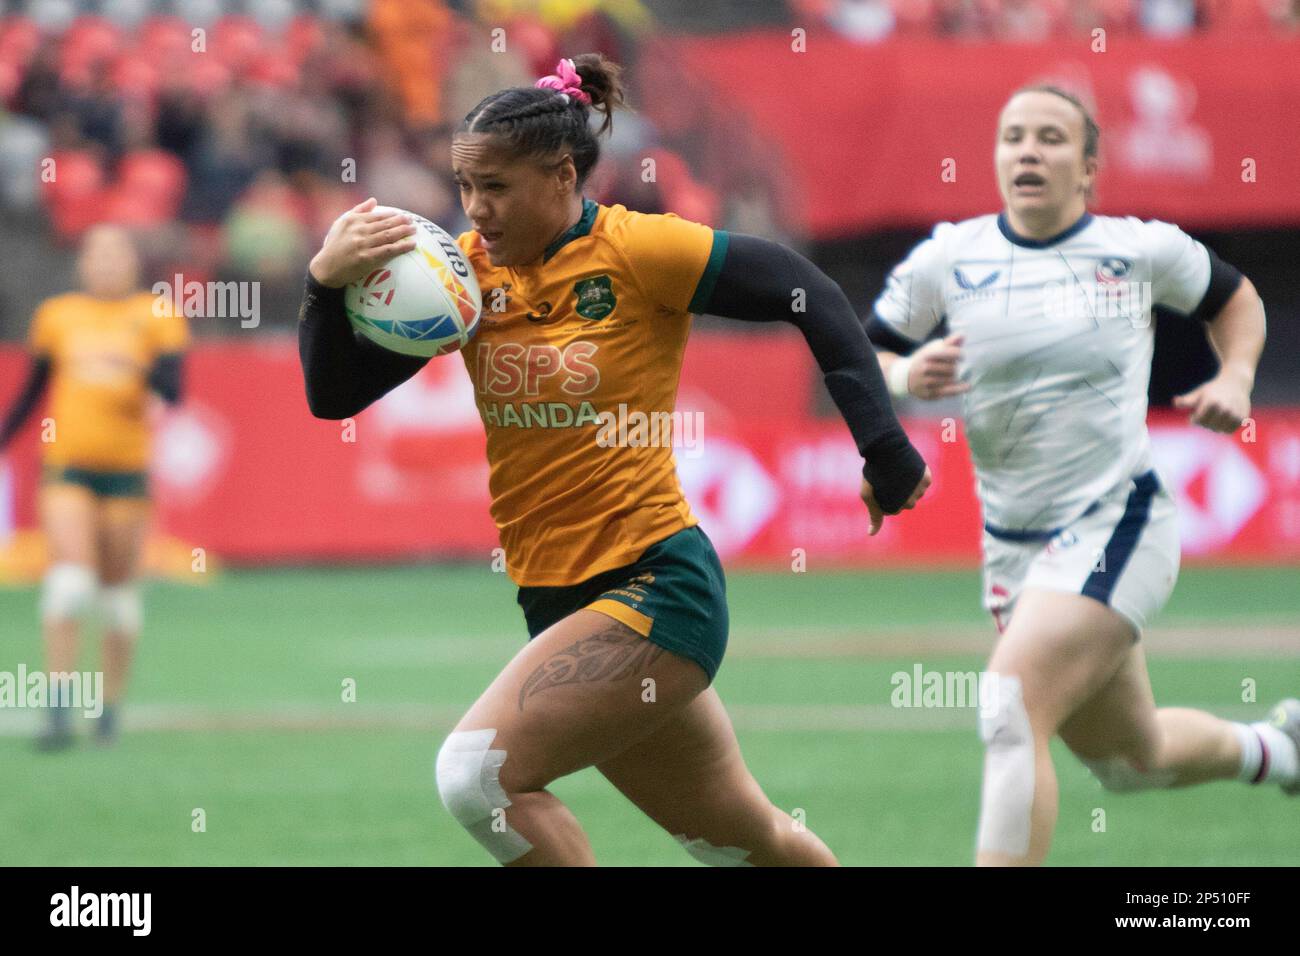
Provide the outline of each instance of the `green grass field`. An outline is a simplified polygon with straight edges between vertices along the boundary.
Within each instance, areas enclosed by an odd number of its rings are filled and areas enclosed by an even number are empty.
[[[200,589],[155,583],[147,588],[147,619],[122,740],[116,748],[38,755],[30,747],[37,711],[0,708],[0,865],[212,865],[489,864],[487,856],[440,806],[433,780],[433,758],[442,737],[524,638],[522,619],[506,576],[468,567],[420,566],[373,569],[235,571]],[[731,574],[732,643],[716,686],[731,710],[749,766],[778,806],[803,810],[807,822],[848,865],[967,865],[972,855],[982,760],[974,709],[893,709],[891,675],[900,670],[979,670],[994,633],[980,608],[975,572],[812,573]],[[1237,718],[1256,718],[1280,697],[1300,694],[1300,590],[1297,569],[1185,569],[1173,600],[1148,638],[1152,679],[1160,703],[1198,706]],[[1064,748],[1056,750],[1061,813],[1050,863],[1060,865],[1279,865],[1300,863],[1300,801],[1269,789],[1222,783],[1183,791],[1119,795],[1103,792]],[[583,821],[601,863],[615,865],[692,865],[688,857],[593,770],[557,782],[553,789]],[[0,590],[0,671],[41,667],[35,590]],[[341,700],[346,678],[356,680],[356,703]],[[1254,681],[1258,703],[1243,703],[1244,681]],[[195,809],[205,812],[206,832],[191,829]],[[1095,832],[1096,809],[1105,810],[1105,832]]]

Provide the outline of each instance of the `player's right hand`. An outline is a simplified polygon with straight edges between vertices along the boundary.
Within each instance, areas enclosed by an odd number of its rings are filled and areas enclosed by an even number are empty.
[[[328,288],[339,288],[363,278],[372,270],[398,255],[414,249],[416,228],[409,216],[384,211],[376,212],[377,199],[370,197],[341,216],[333,223],[320,250],[311,260],[309,271],[315,280]]]
[[[969,390],[971,384],[958,381],[958,367],[961,357],[961,347],[964,343],[964,335],[952,334],[941,340],[935,340],[927,343],[911,355],[908,376],[908,390],[914,396],[929,400],[961,394]]]

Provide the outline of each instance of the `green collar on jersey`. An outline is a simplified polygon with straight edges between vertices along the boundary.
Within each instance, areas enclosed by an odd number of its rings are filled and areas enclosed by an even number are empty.
[[[582,213],[578,221],[564,233],[547,246],[543,254],[543,263],[551,258],[565,245],[571,241],[589,234],[593,226],[599,210],[598,204],[593,200],[584,198],[583,202]]]

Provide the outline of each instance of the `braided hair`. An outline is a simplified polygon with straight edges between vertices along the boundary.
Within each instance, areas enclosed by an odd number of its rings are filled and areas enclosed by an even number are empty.
[[[512,87],[490,95],[476,105],[457,128],[454,135],[485,134],[494,136],[510,158],[550,157],[566,150],[573,157],[579,190],[599,159],[600,150],[597,137],[611,129],[613,110],[627,106],[619,65],[596,52],[573,57],[573,64],[581,80],[581,92],[591,99],[590,106],[579,96],[572,96],[550,88]],[[593,109],[603,115],[603,122],[594,133],[589,123]]]

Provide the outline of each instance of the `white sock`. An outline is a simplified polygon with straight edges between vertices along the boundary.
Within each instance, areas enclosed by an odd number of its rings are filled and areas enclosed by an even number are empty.
[[[1261,739],[1250,726],[1234,721],[1231,725],[1238,739],[1241,751],[1241,761],[1236,779],[1249,783],[1260,782],[1255,779],[1261,767],[1262,757],[1262,743]]]
[[[1249,725],[1238,723],[1232,725],[1238,737],[1242,752],[1241,765],[1238,772],[1238,779],[1249,783],[1279,782],[1286,783],[1294,781],[1300,773],[1300,755],[1290,737],[1278,729],[1264,722],[1257,722]]]

